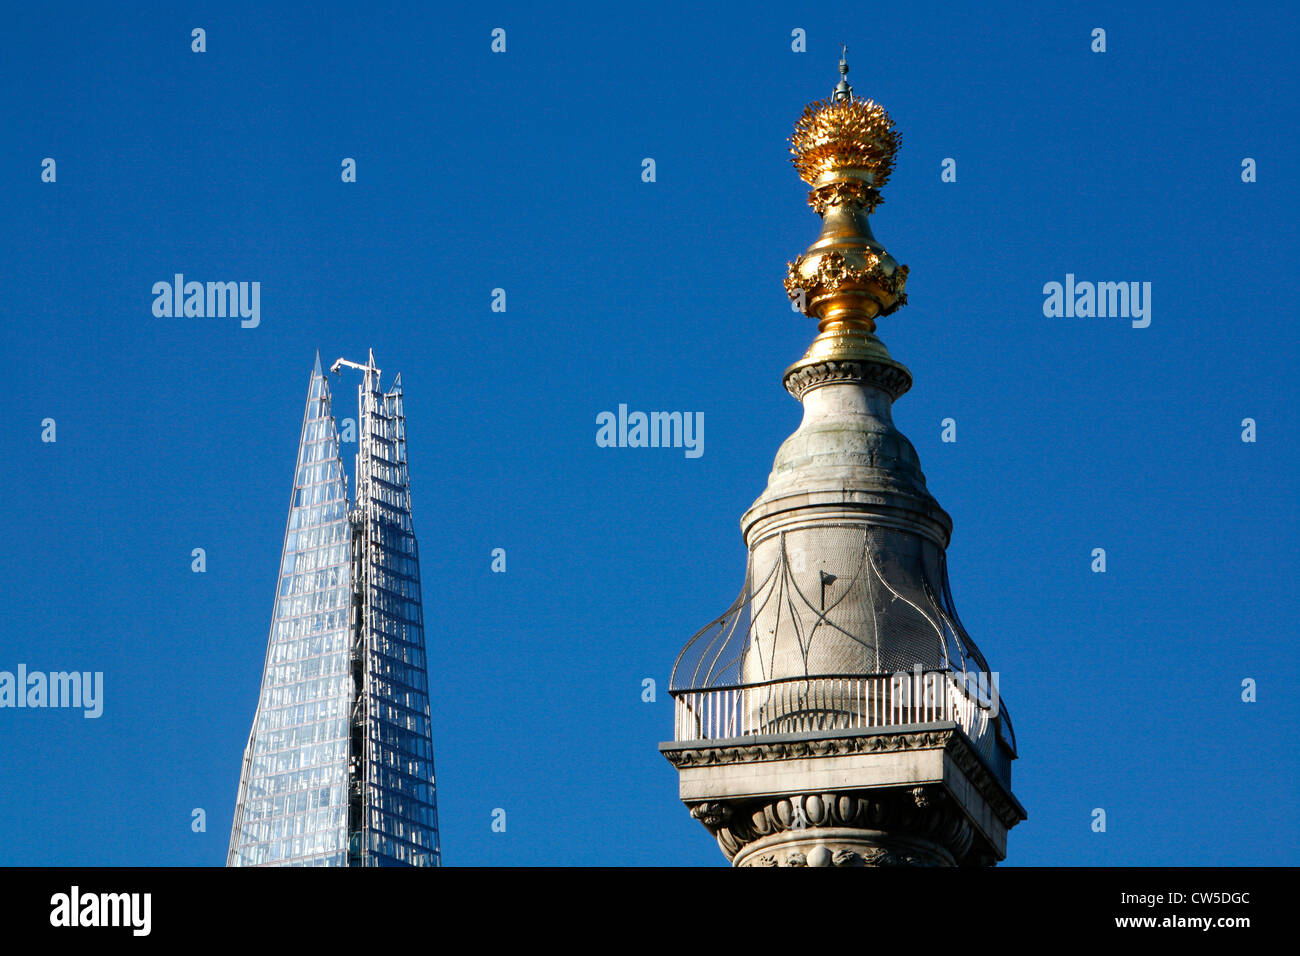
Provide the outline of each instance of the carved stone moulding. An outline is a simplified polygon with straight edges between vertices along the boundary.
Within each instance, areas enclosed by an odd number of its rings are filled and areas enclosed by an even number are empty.
[[[737,867],[923,867],[952,867],[957,862],[941,847],[926,841],[891,839],[883,833],[869,835],[878,843],[864,843],[866,835],[861,831],[824,830],[800,840],[785,834],[765,838],[748,846],[732,860]]]
[[[895,400],[908,390],[912,384],[910,374],[900,366],[868,361],[827,361],[799,365],[789,371],[784,380],[785,387],[795,398],[801,400],[807,392],[819,386],[840,383],[856,383],[880,388]]]
[[[900,752],[923,749],[945,749],[956,734],[952,729],[930,731],[866,734],[799,740],[773,740],[740,745],[681,749],[666,749],[663,754],[675,768],[707,766],[808,757],[837,756],[856,753]]]
[[[727,802],[711,801],[694,804],[690,813],[715,835],[722,850],[735,865],[802,865],[790,861],[796,853],[816,858],[809,865],[919,865],[952,866],[965,861],[976,840],[974,832],[960,807],[948,800],[940,787],[917,787],[848,792],[833,792]],[[765,855],[775,856],[777,864],[762,863]]]

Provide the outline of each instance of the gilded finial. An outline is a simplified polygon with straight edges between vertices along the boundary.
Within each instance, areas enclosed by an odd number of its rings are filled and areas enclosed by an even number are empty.
[[[899,264],[872,235],[868,217],[882,202],[880,191],[890,177],[900,138],[889,114],[873,100],[857,98],[848,82],[847,49],[844,45],[839,65],[841,78],[829,99],[807,105],[790,138],[792,161],[801,178],[812,187],[807,200],[824,221],[820,236],[805,252],[790,264],[784,287],[802,312],[819,320],[819,334],[804,359],[790,369],[791,373],[811,362],[828,360],[884,362],[900,369],[874,334],[876,317],[891,314],[906,303],[907,266]]]

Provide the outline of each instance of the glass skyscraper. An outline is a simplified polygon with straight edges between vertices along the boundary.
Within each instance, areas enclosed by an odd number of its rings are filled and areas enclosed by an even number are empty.
[[[335,364],[361,370],[355,501],[350,505],[330,393],[318,356],[310,380],[259,701],[244,757],[227,866],[433,866],[440,864],[431,727],[417,546],[412,524],[401,377],[383,392],[372,352],[366,366],[342,360]]]

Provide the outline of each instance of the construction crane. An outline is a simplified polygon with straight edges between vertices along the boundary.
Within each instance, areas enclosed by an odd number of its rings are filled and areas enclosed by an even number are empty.
[[[375,366],[374,362],[373,349],[370,349],[367,364],[364,365],[342,358],[337,359],[330,368],[330,372],[341,376],[341,367],[350,367],[367,373],[372,372],[377,376],[380,374],[381,370]]]

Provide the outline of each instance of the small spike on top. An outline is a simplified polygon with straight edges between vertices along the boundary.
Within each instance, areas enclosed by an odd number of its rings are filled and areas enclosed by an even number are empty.
[[[839,70],[841,77],[832,94],[832,100],[836,102],[843,102],[853,98],[853,90],[847,80],[849,69],[847,58],[847,45],[842,45],[842,54],[839,64]]]

